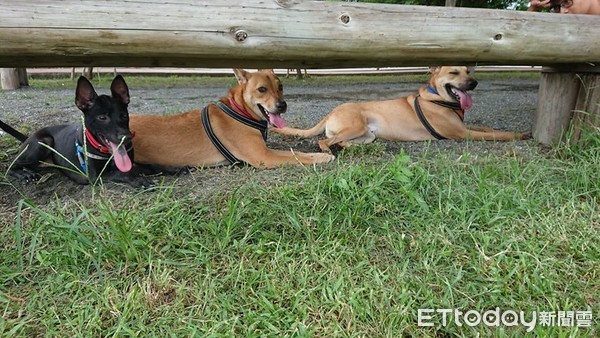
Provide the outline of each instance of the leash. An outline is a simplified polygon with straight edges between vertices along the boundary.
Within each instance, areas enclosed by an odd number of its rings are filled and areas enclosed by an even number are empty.
[[[433,137],[439,140],[442,140],[447,139],[435,131],[435,130],[427,120],[423,113],[418,101],[419,95],[417,95],[416,97],[415,95],[414,105],[416,113],[419,119],[423,125],[429,132]]]
[[[201,118],[204,130],[207,134],[209,138],[212,143],[217,149],[232,165],[241,164],[243,163],[232,154],[220,141],[214,133],[208,116],[208,105],[201,111]]]

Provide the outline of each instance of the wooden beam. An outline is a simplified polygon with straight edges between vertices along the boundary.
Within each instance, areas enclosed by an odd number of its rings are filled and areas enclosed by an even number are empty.
[[[113,66],[235,67],[320,68],[400,66],[420,66],[446,64],[493,64],[516,65],[580,64],[600,62],[600,26],[596,15],[565,15],[499,10],[320,1],[279,0],[212,1],[178,0],[94,1],[88,0],[0,0],[0,67]]]

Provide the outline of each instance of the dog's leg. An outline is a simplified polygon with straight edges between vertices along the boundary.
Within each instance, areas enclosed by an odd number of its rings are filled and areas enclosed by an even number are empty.
[[[345,126],[340,130],[327,139],[320,140],[318,143],[322,151],[327,153],[331,153],[331,146],[339,143],[342,148],[354,143],[370,143],[375,139],[375,135],[369,131],[367,124],[359,123],[361,124],[354,124],[349,126]]]
[[[526,139],[530,137],[530,133],[517,133],[501,131],[496,130],[488,131],[483,131],[468,129],[466,131],[465,139],[469,140],[488,141],[502,141],[521,140]]]
[[[376,135],[373,132],[369,131],[368,132],[363,135],[363,136],[359,137],[346,141],[342,141],[337,144],[343,148],[345,148],[351,145],[358,144],[367,144],[372,142],[376,139]]]
[[[51,150],[45,146],[39,144],[42,143],[52,148],[54,141],[50,135],[45,135],[42,130],[28,138],[19,148],[19,156],[15,161],[13,165],[10,169],[9,174],[19,180],[27,183],[37,181],[41,176],[36,171],[41,161],[44,161],[51,157]]]
[[[336,158],[332,155],[323,153],[306,153],[291,151],[278,150],[270,149],[265,147],[263,151],[255,153],[252,158],[243,158],[242,160],[255,167],[262,168],[275,168],[285,164],[296,164],[300,163],[305,165],[321,163],[326,163],[334,160]]]
[[[133,166],[136,168],[142,173],[148,175],[166,174],[169,175],[182,175],[190,172],[195,170],[195,168],[190,166],[180,167],[171,167],[155,164],[143,164],[137,163]]]
[[[493,128],[489,127],[472,125],[468,125],[467,128],[469,130],[476,131],[489,132],[493,132],[494,130]]]
[[[154,183],[148,179],[140,175],[139,170],[134,166],[132,170],[126,173],[116,170],[114,170],[109,173],[102,175],[102,178],[114,182],[121,183],[125,183],[135,188],[141,188],[150,187],[154,186]]]

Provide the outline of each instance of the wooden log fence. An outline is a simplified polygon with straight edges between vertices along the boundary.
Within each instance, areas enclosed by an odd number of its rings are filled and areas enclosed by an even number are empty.
[[[576,106],[580,106],[580,88],[592,88],[597,81],[600,58],[600,16],[521,12],[517,11],[319,1],[279,0],[249,0],[238,2],[225,1],[165,0],[108,1],[72,0],[18,1],[0,0],[0,67],[100,67],[175,67],[326,68],[419,66],[453,64],[484,65],[540,65],[548,67],[542,77],[537,111],[533,130],[535,138],[542,143],[555,143],[565,130]],[[548,91],[559,87],[566,93],[563,97]],[[598,103],[588,103],[593,115],[598,113]],[[597,98],[599,89],[595,87],[586,97]],[[577,76],[581,83],[575,85],[566,74]],[[552,120],[558,117],[561,121],[558,128]],[[594,118],[585,121],[598,121]]]

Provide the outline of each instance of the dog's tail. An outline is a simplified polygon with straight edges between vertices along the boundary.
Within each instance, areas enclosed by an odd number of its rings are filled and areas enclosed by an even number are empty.
[[[23,142],[29,137],[25,135],[16,130],[2,121],[0,119],[0,128],[7,132],[9,134],[17,139],[21,142]]]
[[[281,128],[272,128],[271,130],[277,133],[285,135],[290,135],[299,136],[303,138],[307,138],[316,136],[324,132],[326,128],[325,127],[327,118],[328,117],[324,118],[318,123],[310,129],[299,129],[287,127]]]

